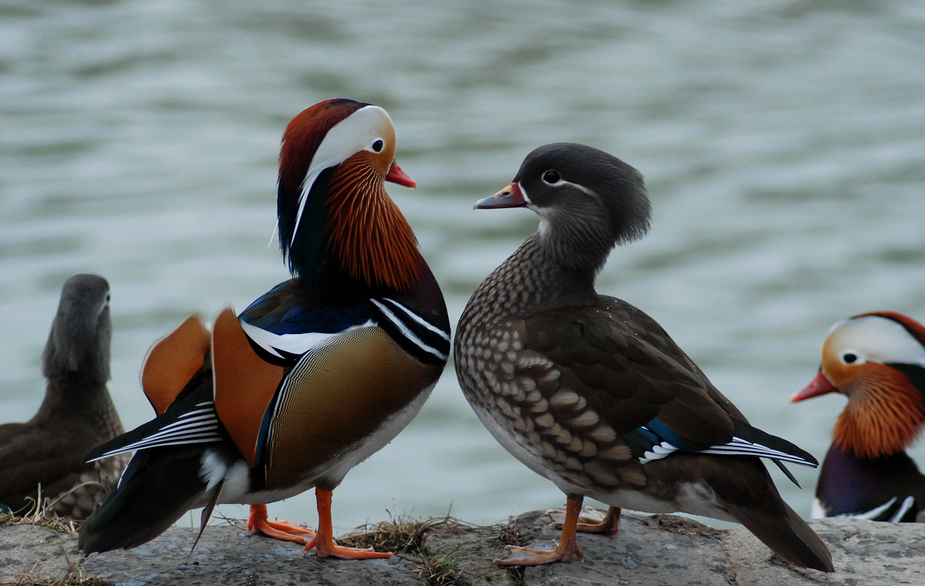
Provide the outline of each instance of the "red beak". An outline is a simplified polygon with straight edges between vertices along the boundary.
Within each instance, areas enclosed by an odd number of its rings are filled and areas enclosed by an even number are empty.
[[[490,196],[481,199],[476,202],[474,206],[475,209],[488,209],[518,207],[524,207],[528,204],[519,186],[517,183],[512,183],[500,191]]]
[[[398,164],[393,161],[388,173],[385,178],[385,180],[407,187],[414,189],[416,188],[416,182],[400,168]]]
[[[821,370],[807,387],[793,395],[790,400],[792,402],[797,402],[814,397],[834,392],[838,392],[838,389],[834,387]]]

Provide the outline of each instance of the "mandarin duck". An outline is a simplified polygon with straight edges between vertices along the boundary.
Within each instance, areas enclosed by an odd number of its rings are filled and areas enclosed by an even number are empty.
[[[98,275],[80,274],[72,277],[64,284],[57,312],[41,359],[42,373],[47,380],[45,397],[36,415],[29,422],[0,425],[0,500],[13,512],[23,513],[29,506],[27,498],[37,499],[39,487],[48,510],[62,516],[83,519],[90,515],[117,481],[125,465],[125,458],[117,458],[101,463],[85,463],[84,456],[91,448],[123,433],[123,428],[107,387],[110,376],[110,352],[112,329],[109,306],[110,290],[106,280]]]
[[[858,315],[834,325],[823,344],[821,367],[815,379],[790,399],[795,402],[834,392],[845,394],[849,401],[838,418],[834,430],[834,440],[821,466],[813,510],[813,517],[849,517],[892,522],[915,522],[925,508],[925,478],[905,450],[921,431],[925,417],[925,327],[907,316],[891,312],[877,312]]]
[[[462,390],[478,417],[500,444],[529,468],[552,481],[567,497],[567,508],[559,542],[553,551],[518,548],[502,564],[531,565],[585,558],[575,540],[584,496],[612,505],[605,523],[616,533],[621,507],[652,513],[684,512],[742,523],[783,559],[797,566],[833,571],[827,546],[782,499],[760,459],[816,466],[812,456],[789,442],[752,427],[742,413],[710,383],[705,375],[652,318],[625,301],[596,293],[593,283],[613,247],[642,236],[649,227],[650,207],[641,174],[626,163],[596,148],[559,142],[538,148],[527,156],[510,186],[475,203],[477,209],[528,207],[540,216],[540,227],[475,290],[459,321],[455,341],[455,366]]]
[[[150,349],[142,369],[142,386],[158,417],[121,438],[97,448],[89,457],[98,458],[136,449],[118,488],[80,531],[79,546],[85,553],[137,546],[159,535],[189,509],[203,506],[203,528],[216,503],[251,504],[247,530],[303,544],[318,555],[353,559],[390,556],[386,553],[339,546],[332,540],[331,495],[349,470],[391,441],[417,414],[445,367],[450,344],[448,315],[440,288],[422,256],[410,226],[384,188],[385,180],[414,188],[416,183],[394,162],[395,132],[385,109],[340,98],[316,104],[295,117],[286,128],[282,141],[278,186],[278,226],[281,248],[294,278],[273,288],[236,316],[229,308],[221,312],[210,329],[193,316]],[[266,505],[315,487],[319,521],[317,532],[292,523],[268,521]]]

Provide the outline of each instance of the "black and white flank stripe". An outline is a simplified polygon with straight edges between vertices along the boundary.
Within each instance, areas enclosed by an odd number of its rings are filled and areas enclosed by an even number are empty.
[[[378,325],[389,332],[404,349],[425,363],[435,363],[444,364],[447,360],[450,347],[450,332],[435,325],[402,304],[390,298],[370,299],[376,309],[379,318]]]

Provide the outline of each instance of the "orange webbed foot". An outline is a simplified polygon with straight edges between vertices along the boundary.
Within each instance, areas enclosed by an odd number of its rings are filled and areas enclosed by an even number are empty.
[[[567,495],[567,508],[560,538],[555,548],[551,550],[519,547],[508,547],[510,553],[506,559],[496,561],[499,565],[508,566],[532,566],[558,562],[568,563],[574,557],[581,561],[586,558],[577,545],[576,534],[576,529],[583,499],[583,496]]]
[[[381,552],[376,552],[371,549],[352,548],[338,545],[334,542],[331,511],[332,491],[316,488],[316,498],[319,515],[318,531],[314,538],[304,547],[303,552],[307,553],[314,548],[318,557],[335,557],[343,559],[382,559],[391,557],[391,553]]]
[[[618,533],[622,508],[610,506],[606,514],[602,514],[600,510],[589,507],[585,507],[577,518],[576,531],[590,533],[602,533],[607,535],[614,536]],[[545,512],[553,519],[552,526],[562,530],[564,523],[566,516],[566,512],[558,509],[550,509]]]
[[[377,552],[371,549],[355,548],[337,545],[330,535],[319,534],[309,542],[303,550],[303,553],[307,553],[314,548],[318,557],[336,557],[342,559],[385,559],[391,557],[392,554],[385,552]]]
[[[288,521],[269,521],[266,505],[251,505],[247,526],[247,534],[261,533],[273,538],[303,544],[309,544],[317,534],[310,529]]]
[[[574,557],[581,561],[585,559],[584,555],[578,547],[573,538],[570,544],[562,546],[561,542],[553,549],[535,549],[524,547],[508,546],[509,556],[501,560],[496,560],[497,564],[503,566],[534,566],[558,562],[567,563]]]

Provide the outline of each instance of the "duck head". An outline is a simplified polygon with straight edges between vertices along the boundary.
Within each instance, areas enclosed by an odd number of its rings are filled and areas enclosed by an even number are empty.
[[[87,382],[91,384],[104,385],[110,378],[110,360],[112,329],[109,306],[110,292],[108,282],[101,276],[86,274],[72,276],[63,286],[60,301],[42,357],[42,373],[50,381],[61,382],[66,380]]]
[[[848,404],[837,421],[834,433],[835,444],[859,457],[873,459],[901,452],[914,440],[925,420],[925,327],[906,316],[891,312],[877,312],[858,315],[834,325],[823,345],[821,367],[817,376],[807,387],[793,396],[790,401],[795,402],[833,392],[842,393],[848,397]]]
[[[319,290],[327,283],[345,277],[369,287],[382,286],[404,290],[416,279],[420,261],[417,243],[409,225],[385,190],[385,180],[412,188],[417,185],[395,162],[395,132],[389,115],[381,107],[344,99],[333,99],[315,105],[301,112],[287,126],[282,139],[278,185],[278,214],[280,246],[293,275],[301,276],[310,289]]]
[[[497,193],[476,202],[475,209],[526,207],[537,213],[541,219],[538,235],[541,247],[551,254],[559,264],[573,270],[600,269],[614,246],[640,238],[647,232],[651,213],[642,175],[635,169],[621,160],[603,151],[585,145],[570,143],[554,143],[537,148],[526,157],[511,184]]]

